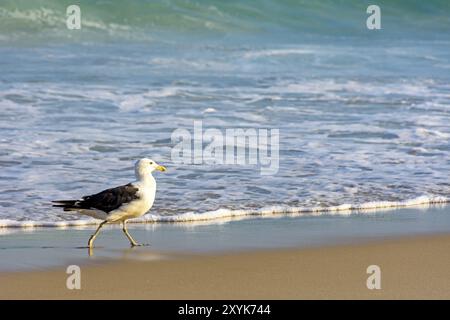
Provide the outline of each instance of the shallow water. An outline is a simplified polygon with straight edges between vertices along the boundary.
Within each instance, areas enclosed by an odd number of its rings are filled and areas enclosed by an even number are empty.
[[[221,220],[215,223],[143,224],[130,226],[130,232],[136,240],[151,246],[130,248],[128,241],[118,226],[106,226],[97,239],[91,255],[85,245],[95,228],[91,226],[86,226],[75,229],[44,228],[32,229],[0,229],[3,234],[0,244],[0,271],[17,271],[62,266],[66,267],[71,264],[83,264],[122,260],[150,261],[174,258],[178,255],[205,254],[212,254],[286,248],[306,248],[335,245],[342,245],[384,240],[405,236],[413,237],[423,235],[446,233],[450,232],[450,206],[433,206],[429,208],[417,208],[401,209],[394,211],[380,211],[363,214],[354,214],[350,216],[339,216],[323,215],[319,217],[305,217],[295,218],[278,216],[268,219]]]
[[[255,18],[243,21],[230,19],[233,8],[216,3],[216,27],[200,32],[197,23],[167,29],[164,25],[147,25],[131,20],[127,28],[123,27],[124,20],[118,16],[113,21],[92,9],[86,31],[73,37],[59,26],[57,1],[43,1],[43,7],[52,9],[46,16],[27,2],[21,2],[16,13],[13,2],[6,2],[0,11],[11,29],[0,34],[0,218],[2,226],[73,220],[80,217],[66,215],[48,205],[52,199],[75,198],[133,180],[133,162],[139,157],[148,156],[167,166],[170,171],[157,176],[158,186],[157,199],[151,213],[157,216],[178,216],[190,212],[208,217],[209,212],[220,209],[223,215],[230,215],[229,210],[251,211],[272,206],[311,208],[384,201],[403,201],[421,197],[448,197],[450,190],[448,175],[450,167],[450,45],[448,19],[429,20],[427,15],[420,16],[426,22],[419,31],[409,29],[405,19],[394,20],[393,7],[385,15],[387,24],[383,32],[373,36],[366,31],[342,25],[346,33],[336,35],[324,24],[316,30],[281,18],[262,22],[257,13],[276,8],[280,16],[303,12],[292,4],[268,2],[252,16],[245,6],[238,9]],[[182,128],[193,131],[193,121],[203,121],[203,128],[264,128],[280,130],[280,160],[278,174],[263,177],[258,166],[182,165],[171,162],[172,131]],[[194,7],[183,9],[187,21],[207,19],[196,11],[197,2],[188,2]],[[428,13],[437,14],[447,2],[431,1]],[[354,27],[358,24],[352,18],[359,10],[357,5],[348,17]],[[417,8],[411,5],[405,15],[415,16]],[[321,13],[319,8],[309,8],[312,15]],[[171,5],[179,9],[182,4],[174,0]],[[340,30],[338,21],[334,21],[334,28]]]

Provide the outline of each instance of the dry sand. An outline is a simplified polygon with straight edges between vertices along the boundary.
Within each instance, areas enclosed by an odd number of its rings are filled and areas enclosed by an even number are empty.
[[[81,290],[67,290],[66,285],[67,274],[64,267],[46,271],[7,273],[0,274],[0,298],[51,299],[317,299],[378,299],[391,298],[450,299],[450,235],[437,235],[385,241],[381,242],[309,249],[294,249],[230,254],[214,256],[191,256],[159,261],[122,261],[82,267]],[[367,275],[366,270],[368,266],[374,264],[381,267],[381,290],[368,290],[366,286]]]

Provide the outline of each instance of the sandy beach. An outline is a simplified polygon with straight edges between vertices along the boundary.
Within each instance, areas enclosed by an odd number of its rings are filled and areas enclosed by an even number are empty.
[[[121,260],[113,262],[82,266],[81,290],[67,290],[66,285],[67,274],[64,266],[44,271],[31,271],[0,274],[0,299],[204,299],[450,299],[450,235],[421,236],[357,244],[301,249],[266,250],[215,255],[176,255],[167,260],[147,261],[139,261]],[[367,266],[376,264],[381,268],[381,290],[370,290],[366,288]]]

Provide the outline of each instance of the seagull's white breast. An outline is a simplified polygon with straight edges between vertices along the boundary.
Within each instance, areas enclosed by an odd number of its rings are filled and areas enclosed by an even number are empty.
[[[137,199],[123,205],[116,210],[112,211],[108,214],[107,220],[112,222],[115,221],[121,221],[139,217],[147,213],[151,208],[153,204],[155,199],[156,189],[156,182],[154,178],[150,174],[150,177],[143,181],[138,181],[131,184],[139,189],[137,193]]]

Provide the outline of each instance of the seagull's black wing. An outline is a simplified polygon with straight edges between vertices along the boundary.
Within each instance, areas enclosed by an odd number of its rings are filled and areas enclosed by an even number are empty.
[[[139,198],[137,194],[139,189],[130,183],[126,185],[108,189],[96,194],[82,197],[82,200],[65,200],[53,201],[55,207],[62,207],[66,211],[85,209],[97,209],[108,213],[118,208],[123,205]]]

